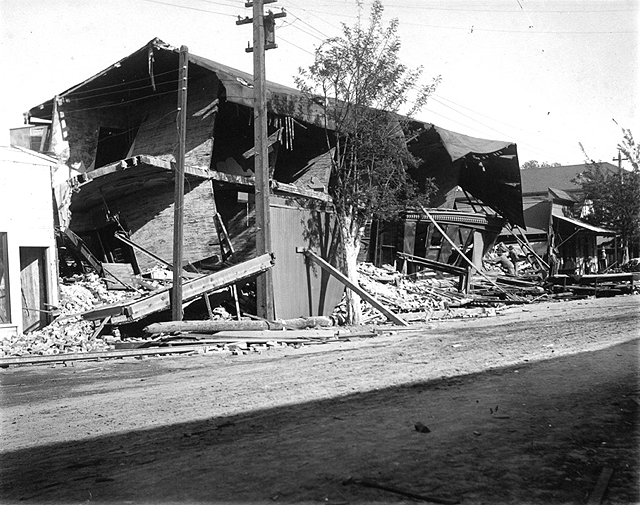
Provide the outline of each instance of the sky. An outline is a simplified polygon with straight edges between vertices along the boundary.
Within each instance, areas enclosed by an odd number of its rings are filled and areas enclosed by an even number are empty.
[[[585,161],[580,143],[591,160],[614,162],[623,128],[631,129],[640,140],[638,92],[640,1],[628,0],[383,0],[385,24],[397,17],[402,47],[399,58],[410,68],[422,67],[424,84],[439,75],[443,81],[416,118],[473,137],[516,142],[521,164],[529,160],[574,165]],[[0,0],[0,39],[5,99],[0,110],[0,144],[8,144],[8,128],[22,125],[24,112],[90,77],[137,50],[156,37],[173,46],[186,45],[191,53],[252,73],[252,55],[244,51],[252,37],[251,25],[235,25],[236,18],[253,14],[242,0]],[[314,49],[326,38],[340,35],[342,23],[353,27],[359,13],[356,0],[280,0],[265,7],[279,13],[283,8],[287,16],[276,21],[276,49],[266,52],[267,79],[293,87],[298,68],[312,65]],[[365,0],[362,15],[366,22],[372,1]]]

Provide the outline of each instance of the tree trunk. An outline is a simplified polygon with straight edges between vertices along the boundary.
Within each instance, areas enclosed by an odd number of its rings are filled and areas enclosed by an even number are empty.
[[[353,217],[347,216],[338,216],[342,243],[343,272],[354,284],[358,285],[357,258],[360,250],[362,229]],[[360,299],[358,294],[347,288],[346,295],[347,324],[360,324],[362,317]]]

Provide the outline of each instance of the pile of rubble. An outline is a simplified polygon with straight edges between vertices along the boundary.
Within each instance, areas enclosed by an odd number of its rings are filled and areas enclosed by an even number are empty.
[[[360,263],[358,267],[360,287],[389,309],[407,320],[427,320],[435,316],[442,317],[453,314],[454,310],[472,303],[476,297],[458,292],[458,277],[444,274],[437,274],[428,270],[409,275],[402,274],[389,265],[377,267],[370,263]],[[379,312],[366,301],[361,299],[361,309],[365,323],[382,322],[386,321],[386,317]],[[344,300],[335,310],[333,316],[341,324],[346,318],[346,306]],[[415,317],[405,317],[410,315]]]
[[[23,335],[0,337],[0,357],[39,356],[82,353],[149,347],[149,344],[171,346],[209,343],[210,351],[230,351],[237,354],[268,349],[275,346],[300,345],[310,342],[318,343],[330,338],[353,338],[352,328],[338,331],[326,329],[315,337],[308,332],[296,336],[284,331],[275,338],[267,332],[262,336],[255,336],[247,344],[239,345],[244,338],[237,332],[233,337],[217,338],[180,332],[153,338],[121,338],[116,328],[108,335],[101,335],[102,326],[98,323],[82,319],[81,314],[98,306],[114,304],[140,296],[141,291],[154,291],[171,283],[170,279],[151,278],[135,284],[135,290],[108,290],[105,281],[94,273],[61,280],[60,306],[55,311],[53,322],[45,328]],[[456,317],[477,317],[491,315],[509,303],[530,303],[541,299],[564,298],[575,295],[574,291],[587,288],[547,285],[534,275],[527,275],[525,268],[521,269],[523,275],[515,276],[500,275],[495,265],[489,263],[483,275],[474,275],[470,282],[472,292],[465,294],[458,290],[460,279],[454,275],[426,270],[407,275],[397,271],[392,266],[376,267],[370,263],[362,263],[358,265],[360,287],[387,308],[409,323]],[[387,322],[387,318],[366,301],[361,300],[363,324],[378,324]],[[329,319],[329,326],[345,325],[346,320],[346,305],[343,299]],[[210,310],[210,320],[231,321],[234,317],[221,306]]]
[[[122,299],[132,297],[135,293],[123,291],[108,291],[103,281],[94,273],[62,280],[60,284],[60,307],[55,311],[53,323],[39,330],[24,334],[7,336],[0,339],[0,357],[35,355],[48,355],[103,351],[110,348],[109,344],[95,334],[96,330],[92,322],[82,320],[79,314],[86,310],[92,309],[99,305],[111,303],[116,303]]]

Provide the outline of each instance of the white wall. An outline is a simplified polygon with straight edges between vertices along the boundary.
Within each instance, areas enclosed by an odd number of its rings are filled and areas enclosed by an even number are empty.
[[[51,172],[55,167],[56,162],[36,153],[33,154],[13,148],[0,147],[0,232],[7,232],[10,301],[11,299],[11,324],[16,326],[18,331],[22,332],[22,315],[20,273],[20,247],[33,247],[46,248],[47,284],[48,303],[57,306],[59,298],[58,289],[58,276],[56,259],[51,182]]]

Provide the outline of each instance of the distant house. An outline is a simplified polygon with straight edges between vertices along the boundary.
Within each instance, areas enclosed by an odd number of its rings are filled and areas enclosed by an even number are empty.
[[[598,261],[599,252],[597,246],[598,237],[608,237],[615,236],[615,232],[592,225],[581,219],[586,211],[581,186],[575,182],[590,166],[582,164],[553,167],[525,169],[521,171],[524,215],[526,226],[526,235],[538,254],[552,260],[557,259],[557,270],[561,272],[582,274],[595,273],[602,269]],[[614,173],[619,169],[610,163],[601,163],[602,169]],[[613,257],[613,251],[609,251],[610,258],[609,263]],[[511,239],[507,236],[503,236],[507,242]]]
[[[52,174],[56,168],[56,159],[25,149],[10,147],[0,147],[0,335],[8,333],[21,333],[39,329],[50,321],[49,314],[58,304],[58,279],[51,184]]]
[[[24,139],[44,145],[70,170],[68,180],[56,188],[59,226],[81,237],[99,262],[130,263],[136,271],[147,271],[161,259],[172,259],[172,228],[175,155],[178,143],[176,128],[178,64],[178,49],[156,39],[92,77],[30,110],[27,115],[34,125],[48,124],[48,139]],[[253,76],[196,55],[189,54],[184,215],[184,267],[211,271],[255,256],[255,231],[253,157]],[[328,149],[321,109],[314,100],[296,90],[269,81],[267,89],[271,183],[271,240],[276,259],[273,271],[276,316],[282,318],[330,314],[344,289],[323,270],[307,264],[299,248],[311,248],[337,267],[339,253],[331,199],[328,195],[332,150]],[[471,138],[424,123],[416,123],[417,134],[407,145],[423,162],[414,175],[419,182],[430,176],[444,186],[460,184],[515,224],[523,223],[520,179],[515,144]]]

